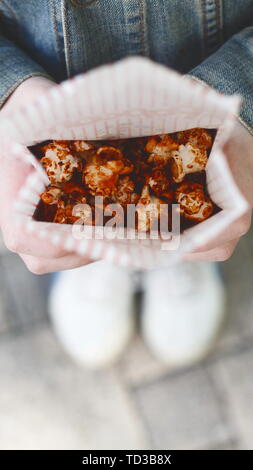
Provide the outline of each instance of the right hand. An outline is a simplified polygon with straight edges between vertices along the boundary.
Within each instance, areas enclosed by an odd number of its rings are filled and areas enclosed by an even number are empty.
[[[10,160],[8,156],[0,154],[1,167],[0,178],[0,226],[5,244],[9,250],[19,254],[29,270],[36,274],[42,274],[69,269],[82,266],[90,262],[90,260],[55,246],[47,240],[42,240],[33,234],[26,233],[18,228],[14,219],[13,212],[13,206],[19,190],[25,182],[27,177],[34,169],[25,162],[18,158]],[[19,86],[10,97],[0,112],[0,117],[3,118],[7,114],[25,102],[31,101],[40,94],[55,85],[52,81],[40,77],[29,78]]]

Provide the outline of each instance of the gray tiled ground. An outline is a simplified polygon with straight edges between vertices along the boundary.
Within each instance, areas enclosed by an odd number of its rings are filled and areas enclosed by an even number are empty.
[[[216,393],[207,373],[204,369],[198,368],[198,369],[173,376],[169,376],[162,380],[155,382],[144,387],[139,387],[135,392],[135,397],[139,405],[141,413],[148,429],[151,437],[154,448],[168,448],[179,449],[183,448],[194,449],[205,448],[209,443],[224,442],[228,441],[231,437],[229,423],[225,420],[216,397]]]
[[[12,448],[21,449],[56,449],[122,448],[143,448],[147,447],[144,428],[140,420],[134,404],[118,379],[113,369],[95,374],[77,367],[63,354],[47,325],[2,342],[0,349],[0,449]]]
[[[234,430],[234,434],[238,435],[240,447],[244,449],[253,449],[253,410],[252,406],[253,396],[253,382],[252,375],[253,353],[253,348],[227,358],[222,360],[220,359],[211,366],[211,371],[215,387],[222,399],[223,405],[226,409],[226,413],[230,418],[231,426]]]
[[[243,239],[231,260],[224,264],[224,277],[228,292],[228,314],[223,333],[216,347],[206,360],[200,364],[186,370],[174,371],[154,359],[137,336],[117,365],[103,372],[91,372],[74,365],[62,351],[51,331],[46,312],[46,298],[49,276],[35,277],[27,271],[17,256],[6,252],[0,241],[0,449],[15,448],[87,448],[147,448],[230,449],[253,448],[253,414],[252,410],[253,388],[252,368],[253,356],[253,254],[252,233]]]

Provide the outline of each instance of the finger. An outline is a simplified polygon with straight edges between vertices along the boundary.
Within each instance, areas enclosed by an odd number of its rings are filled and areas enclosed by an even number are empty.
[[[36,235],[27,233],[16,224],[13,206],[19,190],[32,170],[32,168],[27,164],[17,159],[10,160],[6,157],[1,160],[0,187],[0,198],[1,202],[0,215],[0,222],[5,244],[10,251],[48,258],[55,258],[62,257],[70,253],[65,250],[56,246],[49,240],[40,240]]]
[[[251,223],[251,210],[229,225],[225,230],[208,242],[198,247],[193,251],[197,253],[202,252],[206,252],[218,248],[222,245],[224,245],[229,242],[239,238],[247,233],[250,227]]]
[[[239,240],[240,239],[236,239],[236,240],[231,241],[221,246],[208,251],[201,252],[195,253],[189,253],[184,255],[183,258],[184,261],[188,261],[192,262],[197,261],[215,261],[219,262],[228,260],[231,256],[232,255]]]
[[[95,261],[85,257],[81,257],[77,255],[71,255],[56,259],[49,259],[36,257],[28,255],[21,254],[20,257],[24,262],[29,271],[35,274],[40,275],[55,272],[72,269],[83,266],[90,263]]]

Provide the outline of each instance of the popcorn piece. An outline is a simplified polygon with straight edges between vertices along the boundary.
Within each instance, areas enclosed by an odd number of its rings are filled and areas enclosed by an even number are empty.
[[[112,160],[122,160],[123,158],[123,154],[121,150],[120,149],[110,145],[103,145],[99,147],[97,151],[97,155],[102,159],[107,160],[105,161]]]
[[[68,196],[68,199],[73,201],[74,202],[78,202],[82,200],[87,193],[87,192],[86,188],[82,185],[75,182],[68,182],[63,185],[63,190],[64,194]]]
[[[126,158],[124,156],[122,151],[118,148],[116,148],[112,146],[101,146],[97,151],[97,155],[103,162],[106,161],[120,161],[122,164],[122,169],[121,174],[128,174],[132,172],[134,168],[133,164]]]
[[[213,141],[212,136],[208,131],[208,130],[200,128],[194,128],[188,130],[182,131],[177,133],[177,140],[179,144],[186,144],[188,143],[196,147],[205,149],[205,150],[209,149],[212,145]]]
[[[83,178],[84,184],[88,187],[91,194],[94,195],[100,195],[104,197],[109,197],[116,191],[116,187],[118,176],[122,170],[123,166],[120,162],[106,162],[103,164],[100,163],[100,159],[95,155],[87,164],[83,172]]]
[[[150,155],[148,158],[148,162],[156,165],[157,166],[165,166],[170,158],[172,150],[177,150],[179,146],[177,142],[175,142],[171,136],[167,134],[163,134],[158,136],[153,136],[148,139],[145,149]]]
[[[81,219],[84,224],[88,225],[92,224],[92,213],[86,205],[86,199],[84,198],[79,202],[78,206],[74,203],[66,203],[62,200],[58,202],[56,211],[53,222],[61,224],[73,224],[77,221]]]
[[[181,183],[177,188],[175,192],[175,197],[176,201],[180,204],[180,212],[185,218],[200,222],[208,218],[212,213],[214,208],[211,199],[204,193],[203,186],[197,183]]]
[[[129,176],[124,176],[119,178],[117,184],[117,188],[115,192],[112,196],[113,201],[114,201],[122,205],[132,204],[136,204],[138,201],[140,197],[135,191],[135,185],[134,183]]]
[[[171,182],[169,178],[169,175],[166,174],[166,170],[164,168],[160,168],[154,167],[152,170],[151,175],[146,176],[146,182],[150,187],[155,194],[156,196],[161,197],[161,196],[166,198],[172,201],[173,197],[173,192],[171,188]]]
[[[171,166],[171,170],[173,178],[175,182],[181,182],[185,176],[188,174],[205,170],[208,158],[206,150],[203,148],[198,148],[194,146],[189,143],[185,145],[180,145],[179,149],[171,152],[171,160],[172,158]]]
[[[155,196],[151,195],[149,189],[148,185],[144,185],[139,201],[136,207],[137,214],[138,218],[138,222],[137,227],[140,232],[150,232],[155,226],[157,219],[159,220],[162,216],[168,213],[168,204],[162,200]]]
[[[88,225],[93,225],[93,208],[85,203],[85,200],[83,200],[82,203],[78,204],[75,208],[75,212],[74,212],[76,220],[81,220],[83,224]]]
[[[59,201],[56,213],[53,222],[61,224],[74,224],[78,219],[78,217],[74,217],[73,214],[73,208],[74,206],[70,204],[65,205],[64,201]]]
[[[149,188],[146,184],[143,188],[139,202],[136,208],[138,219],[138,223],[137,225],[138,231],[143,232],[148,232],[150,231],[151,223],[151,216],[150,212],[151,208],[150,203],[151,205],[151,198]]]
[[[54,218],[53,222],[62,224],[67,223],[67,216],[66,214],[64,201],[59,201],[57,205],[57,210],[55,215]],[[71,214],[72,216],[72,213]]]
[[[85,189],[82,185],[72,182],[68,182],[63,185],[62,189],[55,187],[49,187],[41,196],[42,201],[48,206],[57,205],[56,211],[53,217],[53,222],[64,224],[62,223],[72,224],[82,216],[76,213],[74,217],[72,213],[74,208],[78,204],[86,204]],[[49,209],[48,210],[45,206],[44,210],[48,213]]]
[[[43,192],[40,197],[45,204],[49,205],[53,205],[57,204],[62,194],[62,190],[60,188],[54,187],[50,187],[46,190],[48,191]]]
[[[125,174],[131,172],[133,169],[133,165],[125,158],[120,150],[113,147],[103,146],[98,149],[96,154],[91,156],[88,160],[83,172],[83,182],[88,186],[89,190],[92,195],[100,195],[104,197],[111,197],[117,190],[117,184],[119,175]]]
[[[71,148],[75,151],[80,153],[87,152],[91,151],[95,149],[94,145],[84,140],[76,140],[71,143]]]
[[[42,148],[45,153],[41,160],[40,160],[45,169],[50,180],[51,184],[56,184],[65,182],[70,180],[73,176],[75,168],[76,169],[81,172],[81,163],[80,159],[72,154],[69,147],[65,141],[58,142],[54,141],[51,143],[46,145]]]

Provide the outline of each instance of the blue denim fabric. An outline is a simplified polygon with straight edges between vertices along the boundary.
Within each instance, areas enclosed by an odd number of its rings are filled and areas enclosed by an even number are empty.
[[[239,92],[245,100],[240,118],[253,134],[252,92],[253,88],[253,0],[0,0],[0,106],[20,82],[33,75],[43,75],[51,77],[58,82],[66,78],[91,69],[98,65],[114,61],[129,55],[143,55],[184,73],[189,73],[227,94]]]

